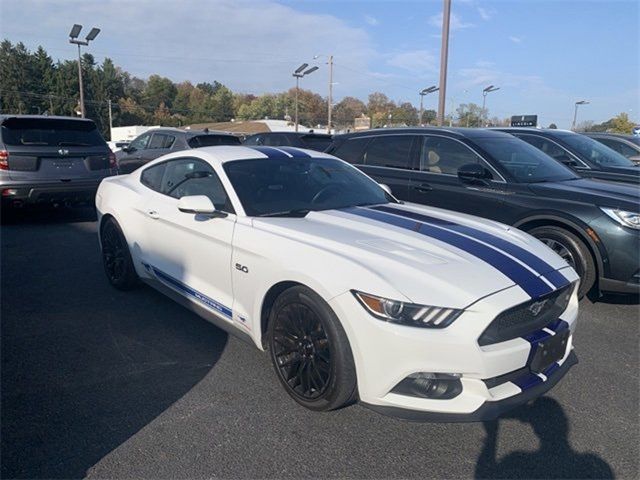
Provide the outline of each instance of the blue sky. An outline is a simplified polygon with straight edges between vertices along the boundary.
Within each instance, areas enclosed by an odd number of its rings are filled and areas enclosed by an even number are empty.
[[[419,103],[418,90],[438,83],[442,1],[438,0],[408,1],[288,1],[256,0],[239,1],[87,0],[1,0],[0,5],[0,37],[25,43],[30,49],[42,44],[54,58],[73,58],[75,52],[66,37],[70,26],[77,22],[88,28],[95,25],[104,30],[88,49],[100,62],[106,55],[134,75],[145,77],[155,72],[177,81],[221,81],[236,91],[256,93],[280,91],[293,86],[291,71],[303,62],[319,64],[320,70],[302,80],[302,86],[326,96],[328,79],[324,57],[312,60],[317,53],[335,55],[334,94],[337,100],[348,95],[364,98],[372,91],[382,91],[395,100]],[[603,121],[623,111],[640,122],[640,64],[639,47],[640,3],[636,0],[621,1],[505,0],[501,1],[453,0],[448,82],[447,109],[462,102],[482,103],[481,89],[492,83],[501,89],[486,98],[490,116],[537,113],[544,127],[552,122],[565,129],[571,125],[574,101],[584,99],[591,102],[580,109],[579,120]],[[437,105],[437,94],[426,97],[426,108]]]

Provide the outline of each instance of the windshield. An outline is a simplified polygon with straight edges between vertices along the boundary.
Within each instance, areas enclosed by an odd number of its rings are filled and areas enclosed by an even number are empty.
[[[242,160],[228,162],[224,164],[225,171],[248,216],[283,216],[298,212],[303,215],[309,211],[313,211],[396,202],[378,184],[356,169],[339,160],[327,158],[295,158]]]
[[[561,137],[562,141],[572,148],[586,159],[602,167],[633,167],[634,163],[615,151],[597,141],[585,136],[577,134],[566,134]]]
[[[5,144],[10,145],[39,146],[104,146],[105,142],[93,122],[68,119],[26,118],[9,118],[2,124],[2,139]]]
[[[529,183],[568,180],[578,178],[572,171],[536,148],[522,140],[512,137],[476,137],[473,141],[503,167],[518,183]]]

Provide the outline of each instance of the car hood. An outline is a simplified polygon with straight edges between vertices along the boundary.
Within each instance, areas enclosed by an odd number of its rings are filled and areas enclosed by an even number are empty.
[[[536,194],[543,196],[580,202],[633,211],[638,211],[640,202],[640,189],[635,185],[595,179],[577,179],[568,181],[537,183],[530,184],[530,189]]]
[[[569,282],[556,270],[568,267],[566,262],[537,240],[518,230],[499,223],[449,211],[410,204],[389,204],[375,207],[355,207],[346,209],[311,212],[304,218],[254,218],[254,226],[325,251],[329,251],[381,278],[411,301],[421,303],[435,299],[454,301],[457,307],[463,308],[490,294],[517,285],[532,297],[541,296]],[[325,268],[333,268],[338,282],[341,275],[339,262]]]

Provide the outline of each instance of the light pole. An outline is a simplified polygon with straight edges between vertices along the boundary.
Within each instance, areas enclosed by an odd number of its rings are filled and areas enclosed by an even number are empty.
[[[74,24],[69,34],[69,42],[78,46],[78,68],[79,84],[80,102],[81,118],[85,117],[84,95],[83,88],[83,81],[81,61],[81,45],[88,46],[89,42],[95,39],[100,32],[100,28],[93,27],[84,40],[78,40],[78,37],[82,29],[82,25]]]
[[[444,122],[445,111],[446,91],[447,70],[448,56],[449,36],[451,0],[443,0],[443,14],[442,37],[441,54],[440,75],[440,79],[439,83],[440,87],[437,122],[438,126],[442,126]]]
[[[422,126],[423,114],[423,100],[424,96],[439,90],[439,88],[434,85],[434,86],[429,87],[424,89],[419,92],[420,98],[419,122],[419,125]]]
[[[295,132],[298,132],[299,119],[298,112],[298,103],[299,83],[299,79],[319,69],[317,66],[312,67],[308,69],[306,68],[310,65],[304,63],[293,72],[292,76],[296,78],[295,108]]]
[[[481,117],[485,117],[485,109],[486,101],[486,96],[490,93],[499,90],[500,88],[493,85],[491,85],[483,89],[483,104],[482,108]],[[486,118],[485,118],[485,122],[486,122]]]
[[[331,134],[332,114],[332,100],[333,78],[333,55],[324,55],[328,57],[329,72],[328,95],[327,128],[327,133]],[[313,59],[316,59],[323,55],[315,55]]]
[[[579,101],[575,102],[574,116],[572,126],[572,131],[575,131],[576,125],[577,116],[578,106],[580,105],[584,105],[589,104],[589,102],[584,100]]]

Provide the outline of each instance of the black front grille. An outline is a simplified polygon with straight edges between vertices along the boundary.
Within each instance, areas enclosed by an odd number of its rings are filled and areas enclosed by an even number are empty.
[[[499,314],[484,331],[477,341],[482,346],[501,342],[524,336],[542,328],[558,318],[567,307],[571,296],[573,285],[569,285],[544,296],[513,307]]]

